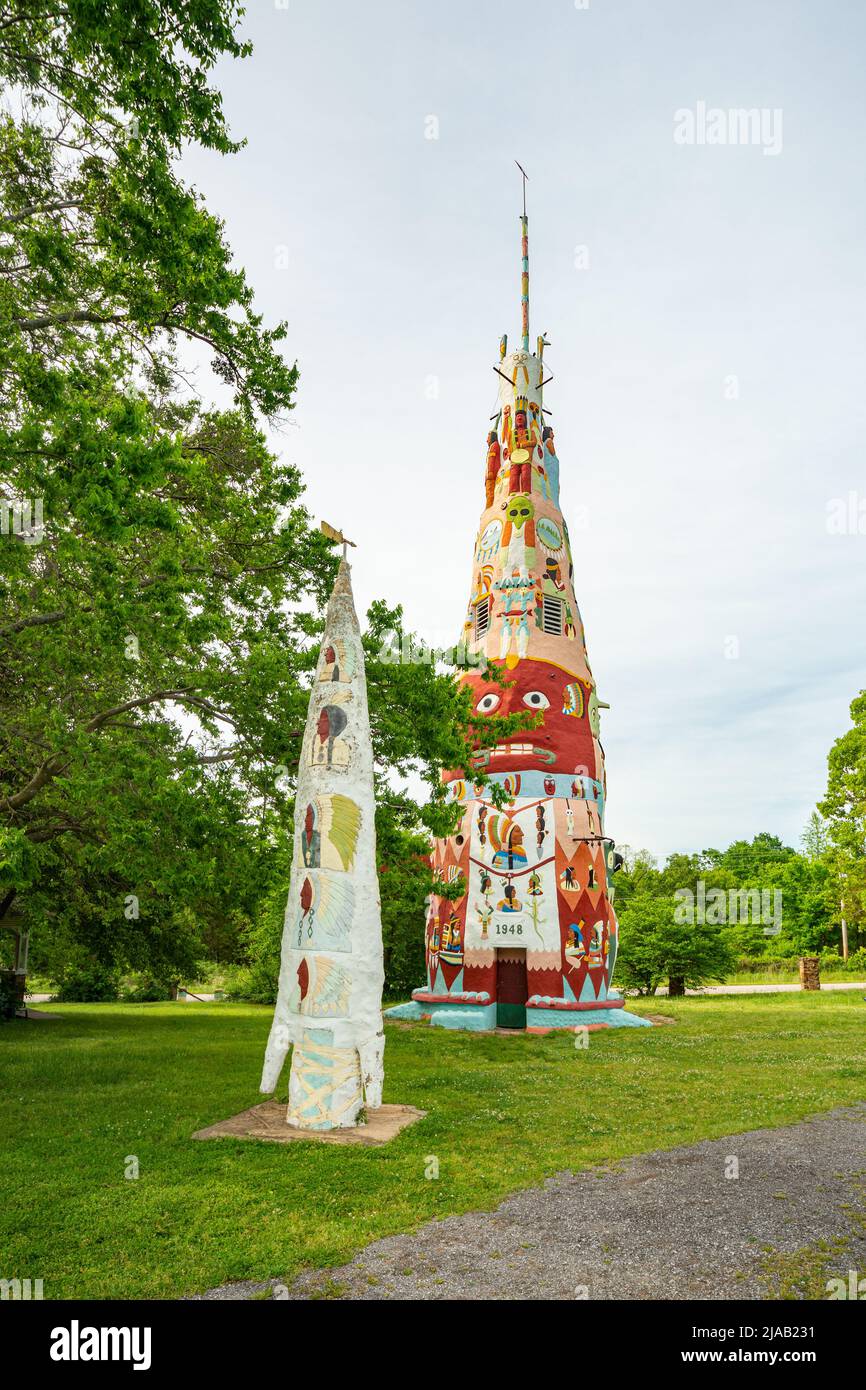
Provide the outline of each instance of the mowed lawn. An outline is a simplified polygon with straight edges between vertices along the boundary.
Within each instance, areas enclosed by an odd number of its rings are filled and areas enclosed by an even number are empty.
[[[369,1241],[454,1212],[494,1206],[505,1194],[559,1171],[762,1126],[783,1124],[866,1096],[866,1004],[859,993],[641,1001],[635,1009],[674,1016],[677,1025],[592,1033],[587,1051],[576,1048],[573,1035],[476,1036],[395,1023],[387,1027],[385,1100],[419,1106],[428,1117],[379,1150],[301,1142],[285,1146],[232,1140],[193,1142],[191,1132],[254,1104],[271,1009],[230,1004],[52,1005],[62,1021],[0,1025],[0,1277],[43,1278],[45,1298],[174,1297],[241,1278],[290,1277],[300,1269],[344,1262]],[[138,1180],[125,1179],[124,1168],[133,1154],[139,1162]],[[438,1159],[439,1180],[427,1179],[430,1155]]]

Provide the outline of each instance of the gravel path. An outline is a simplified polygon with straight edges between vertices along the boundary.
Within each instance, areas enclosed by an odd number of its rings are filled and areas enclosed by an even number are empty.
[[[843,1241],[831,1258],[831,1269],[846,1278],[850,1268],[866,1276],[866,1102],[786,1127],[760,1130],[633,1158],[611,1168],[559,1174],[542,1186],[513,1194],[493,1212],[474,1212],[429,1223],[413,1234],[392,1236],[366,1247],[350,1265],[306,1273],[287,1288],[275,1282],[234,1284],[210,1291],[203,1298],[232,1299],[268,1296],[299,1301],[321,1296],[360,1300],[692,1299],[763,1298],[776,1292],[763,1267],[768,1251],[790,1254],[823,1241]],[[739,1178],[725,1177],[732,1156],[738,1161]]]

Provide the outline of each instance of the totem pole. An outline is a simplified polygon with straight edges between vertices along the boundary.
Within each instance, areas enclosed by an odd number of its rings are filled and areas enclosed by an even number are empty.
[[[617,947],[613,876],[620,859],[604,828],[606,787],[598,692],[586,653],[583,626],[575,594],[571,542],[560,508],[559,461],[543,401],[545,335],[530,353],[528,222],[525,209],[521,218],[521,347],[509,354],[503,337],[496,366],[499,400],[496,429],[488,433],[484,479],[485,501],[475,544],[470,603],[463,635],[475,667],[460,678],[471,691],[474,713],[489,720],[489,736],[481,740],[471,768],[447,773],[444,780],[463,812],[454,834],[434,846],[434,869],[443,882],[465,881],[466,892],[458,898],[432,897],[426,931],[427,984],[394,1012],[403,1017],[428,1017],[434,1025],[468,1029],[516,1028],[538,1033],[561,1027],[645,1026],[646,1021],[628,1013],[611,983]],[[536,716],[535,727],[506,737],[497,734],[497,719],[518,712]],[[477,769],[506,790],[509,803],[501,810],[472,776]],[[498,665],[505,687],[483,674],[483,658]]]
[[[289,1048],[293,1044],[287,1123],[299,1128],[321,1130],[351,1127],[363,1122],[363,1109],[381,1106],[384,1044],[381,1005],[384,971],[374,818],[373,762],[363,650],[345,549],[328,607],[324,635],[312,690],[297,779],[293,863],[284,925],[278,998],[264,1063],[261,1091],[274,1091]]]

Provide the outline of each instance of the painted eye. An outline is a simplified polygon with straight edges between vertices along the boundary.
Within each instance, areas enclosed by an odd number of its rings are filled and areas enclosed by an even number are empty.
[[[496,709],[500,702],[500,698],[498,694],[490,692],[482,697],[476,708],[476,712],[484,714],[490,713]]]
[[[550,702],[546,695],[542,692],[538,691],[529,691],[523,698],[523,703],[531,709],[542,710],[549,708]]]

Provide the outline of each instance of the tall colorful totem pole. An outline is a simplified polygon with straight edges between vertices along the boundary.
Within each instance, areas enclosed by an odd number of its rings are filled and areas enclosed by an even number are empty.
[[[330,600],[301,752],[296,791],[294,849],[284,927],[278,997],[264,1063],[261,1091],[273,1093],[289,1049],[293,1043],[287,1123],[301,1129],[327,1130],[357,1126],[365,1108],[377,1109],[382,1103],[384,1035],[382,1025],[383,950],[375,840],[373,766],[363,648],[353,600],[349,565],[343,558]]]
[[[574,565],[567,526],[560,511],[559,458],[543,404],[545,336],[530,352],[528,230],[524,199],[521,284],[522,334],[520,349],[509,353],[503,336],[497,366],[498,412],[487,440],[485,500],[474,549],[471,595],[463,637],[479,668],[461,677],[471,691],[475,712],[490,719],[490,738],[479,748],[473,765],[509,793],[508,807],[499,810],[466,770],[447,774],[445,780],[464,813],[454,834],[435,845],[434,866],[442,881],[466,880],[466,892],[457,899],[433,897],[426,928],[427,983],[400,1012],[452,1028],[489,1029],[498,1026],[540,1032],[559,1027],[644,1026],[646,1021],[626,1012],[611,983],[617,949],[613,878],[618,856],[604,828],[606,785],[600,730],[600,701],[586,651],[583,626],[574,590]],[[507,737],[497,736],[497,717],[520,711],[539,716],[538,727]],[[484,659],[498,663],[507,688],[483,675]]]

